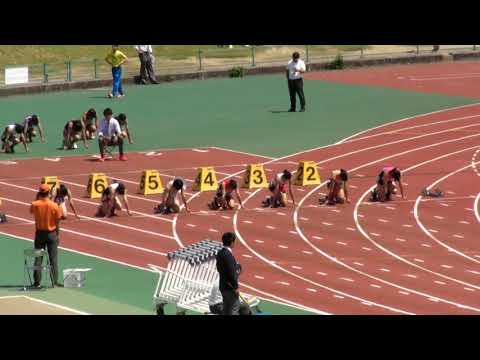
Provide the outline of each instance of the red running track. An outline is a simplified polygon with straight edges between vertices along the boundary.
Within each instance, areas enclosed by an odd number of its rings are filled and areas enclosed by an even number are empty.
[[[102,164],[91,162],[91,158],[64,158],[57,162],[41,160],[20,160],[14,165],[0,164],[7,169],[15,169],[1,178],[5,211],[16,218],[16,222],[2,227],[3,232],[22,237],[31,237],[32,227],[28,209],[41,175],[57,175],[72,189],[83,220],[68,220],[63,226],[62,245],[66,248],[143,268],[149,264],[166,265],[165,253],[207,237],[218,239],[224,231],[235,230],[240,238],[235,253],[245,270],[242,279],[244,289],[263,297],[331,314],[476,314],[480,312],[478,263],[474,261],[480,253],[474,237],[479,224],[471,216],[462,221],[457,216],[460,207],[472,208],[479,189],[471,184],[478,179],[468,165],[480,143],[480,106],[474,105],[412,118],[363,133],[340,144],[321,148],[275,160],[213,148],[191,150],[161,151],[162,155],[131,154],[128,163],[113,161]],[[88,174],[92,172],[105,172],[109,177],[124,180],[130,193],[135,194],[141,170],[152,168],[159,169],[164,183],[176,175],[192,180],[198,166],[215,166],[221,177],[240,176],[247,163],[264,162],[269,177],[286,168],[294,170],[299,160],[317,160],[321,176],[326,177],[333,168],[345,167],[351,170],[351,204],[332,208],[317,206],[318,195],[324,191],[324,186],[294,189],[299,206],[282,209],[258,209],[266,191],[241,191],[248,208],[235,212],[206,212],[206,205],[213,193],[193,194],[188,201],[195,214],[170,217],[152,216],[152,210],[160,196],[145,197],[137,195],[131,201],[136,215],[132,218],[121,216],[113,220],[92,218],[97,202],[83,197]],[[392,163],[404,169],[408,201],[396,200],[387,204],[364,204],[364,198],[380,168],[387,163]],[[428,219],[439,215],[449,222],[435,225],[437,242],[421,229],[415,217],[415,206],[419,190],[466,165],[467,169],[439,184],[447,193],[445,199],[419,202],[419,215],[433,229]],[[452,243],[451,232],[463,236],[461,244]]]

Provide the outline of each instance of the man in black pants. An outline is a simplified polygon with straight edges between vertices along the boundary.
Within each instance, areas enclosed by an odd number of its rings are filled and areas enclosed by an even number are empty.
[[[239,271],[240,267],[233,256],[232,249],[234,245],[236,237],[235,233],[225,233],[222,238],[222,240],[224,247],[217,255],[216,260],[217,271],[219,272],[219,287],[223,300],[223,315],[239,315],[240,303],[239,297],[238,282]]]
[[[52,279],[55,286],[62,286],[58,281],[58,264],[57,257],[59,241],[59,224],[63,214],[59,206],[49,199],[49,188],[46,184],[42,184],[37,195],[37,200],[32,203],[30,209],[30,213],[34,215],[35,219],[35,228],[36,228],[34,244],[34,249],[44,249],[47,247],[51,268]],[[34,273],[34,287],[40,287],[41,281],[41,271],[36,270]],[[43,258],[37,258],[35,261],[35,266],[40,266]]]
[[[292,60],[290,60],[287,66],[286,74],[288,81],[288,85],[290,96],[290,100],[291,104],[289,112],[296,112],[296,95],[298,95],[300,99],[301,107],[301,112],[305,112],[306,103],[303,88],[303,76],[302,74],[306,72],[306,66],[303,60],[300,59],[300,55],[297,51],[292,56]]]
[[[146,80],[147,76],[152,84],[158,84],[155,75],[153,64],[153,51],[151,45],[136,45],[135,48],[138,54],[141,63],[140,76],[140,82],[143,84],[147,84]]]
[[[104,118],[97,133],[100,153],[100,157],[98,160],[101,162],[105,161],[105,146],[118,146],[120,155],[119,158],[120,161],[127,161],[127,157],[125,155],[123,151],[123,137],[121,136],[122,132],[119,122],[113,117],[113,113],[112,109],[108,108],[104,110]]]

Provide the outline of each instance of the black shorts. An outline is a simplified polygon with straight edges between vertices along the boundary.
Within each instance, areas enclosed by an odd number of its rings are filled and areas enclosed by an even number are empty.
[[[233,199],[233,197],[231,193],[226,193],[225,196],[225,200],[228,202]],[[223,194],[221,190],[218,190],[216,194],[216,198],[219,199],[221,199],[223,196]]]

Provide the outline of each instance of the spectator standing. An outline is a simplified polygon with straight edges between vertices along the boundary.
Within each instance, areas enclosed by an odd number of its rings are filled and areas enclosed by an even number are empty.
[[[112,66],[112,71],[113,83],[112,92],[108,94],[108,98],[112,98],[116,97],[119,98],[124,97],[124,93],[123,93],[121,81],[122,73],[122,66],[128,59],[126,55],[118,49],[118,45],[113,45],[112,50],[105,59],[107,63]]]
[[[141,65],[140,72],[140,80],[142,84],[147,84],[147,73],[149,79],[152,84],[158,84],[156,79],[153,65],[154,61],[153,51],[151,45],[135,45],[135,48],[138,54],[140,61]]]
[[[240,271],[239,272],[240,266],[236,261],[232,251],[236,238],[235,234],[230,232],[223,234],[222,239],[223,247],[217,255],[216,260],[216,265],[219,276],[219,287],[223,301],[223,315],[239,315],[240,303],[239,296],[240,298],[238,279]]]
[[[58,263],[59,227],[60,221],[63,215],[62,211],[58,205],[49,199],[49,188],[47,184],[42,184],[37,195],[37,200],[31,203],[30,213],[34,215],[36,227],[34,245],[34,249],[45,249],[47,246],[50,263],[52,269],[51,273],[53,280],[54,286],[62,286],[58,281]],[[34,287],[40,287],[41,281],[41,271],[34,270]],[[44,258],[37,258],[34,265],[39,267]]]
[[[306,71],[306,66],[303,60],[300,59],[300,55],[298,52],[294,52],[291,59],[288,63],[286,71],[286,75],[288,80],[288,85],[290,97],[291,106],[289,112],[296,112],[296,99],[297,93],[300,99],[301,107],[300,112],[305,112],[306,103],[303,88],[303,75]]]

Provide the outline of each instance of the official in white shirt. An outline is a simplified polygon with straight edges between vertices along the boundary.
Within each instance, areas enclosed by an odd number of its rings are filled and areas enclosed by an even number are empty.
[[[306,71],[306,66],[303,60],[300,59],[300,54],[296,51],[292,56],[292,60],[290,60],[287,66],[286,74],[288,81],[288,85],[290,96],[290,100],[291,104],[289,112],[296,112],[296,98],[297,93],[300,99],[301,108],[300,112],[305,112],[305,108],[306,104],[305,97],[303,89],[303,75]]]
[[[158,84],[156,79],[153,65],[154,59],[152,45],[135,45],[135,48],[138,54],[141,63],[140,74],[140,80],[142,84],[147,84],[147,73],[149,79],[152,84]]]
[[[123,151],[123,137],[119,135],[121,135],[121,128],[119,122],[113,116],[113,112],[109,107],[103,111],[104,117],[97,132],[99,147],[101,156],[98,160],[102,162],[105,161],[105,146],[118,146],[120,155],[119,160],[122,161],[126,161],[127,159]]]

